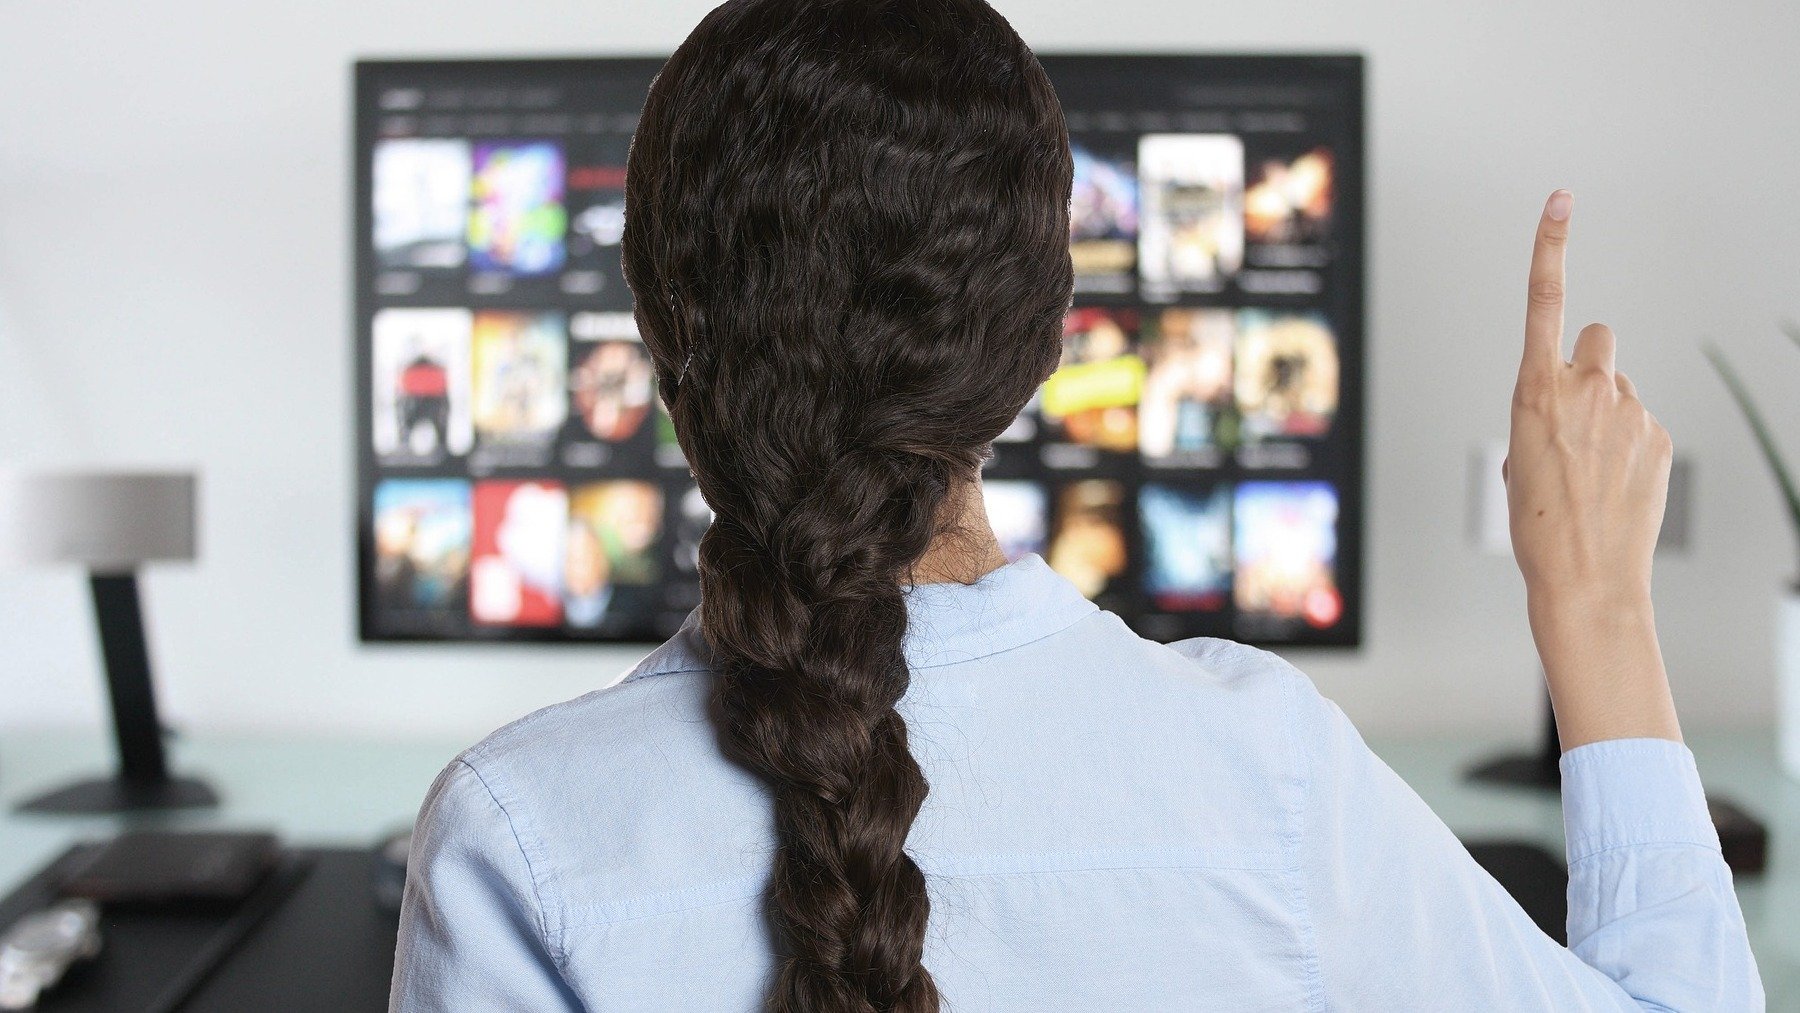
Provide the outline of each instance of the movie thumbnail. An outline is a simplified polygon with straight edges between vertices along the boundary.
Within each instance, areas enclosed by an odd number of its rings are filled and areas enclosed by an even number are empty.
[[[629,289],[624,280],[620,247],[624,230],[624,146],[614,151],[586,153],[590,156],[578,161],[572,153],[568,172],[566,201],[570,214],[567,242],[567,270],[558,283],[564,294],[586,298],[597,308],[624,310],[630,307]]]
[[[1003,554],[1010,563],[1030,554],[1042,554],[1045,550],[1047,531],[1047,498],[1044,488],[1035,482],[1015,480],[986,480],[981,484],[987,518],[996,536]]]
[[[1267,244],[1318,244],[1329,238],[1334,208],[1334,160],[1329,148],[1318,147],[1289,161],[1278,158],[1263,161],[1256,169],[1244,196],[1245,229],[1250,242]]]
[[[473,553],[469,581],[469,611],[474,622],[493,626],[545,628],[559,625],[562,618],[561,589],[564,581],[565,537],[569,516],[569,498],[562,484],[545,481],[484,481],[475,483],[473,495]]]
[[[1244,154],[1241,139],[1231,135],[1195,134],[1151,134],[1140,138],[1138,153],[1141,209],[1139,240],[1139,269],[1142,291],[1147,298],[1165,300],[1187,292],[1217,292],[1242,266],[1244,248],[1243,193]]]
[[[376,313],[372,325],[372,444],[377,455],[387,464],[436,464],[448,455],[467,455],[474,441],[470,356],[473,316],[467,309],[387,309]]]
[[[1041,400],[1042,394],[1041,389],[1034,391],[1031,398],[1005,430],[995,438],[995,443],[1022,443],[1029,442],[1037,436],[1038,430],[1037,420],[1041,413]]]
[[[570,167],[567,180],[571,206],[578,208],[569,222],[568,252],[573,257],[587,256],[599,250],[618,247],[622,240],[624,228],[624,198],[625,166],[617,164],[586,164]]]
[[[378,483],[373,496],[376,598],[379,609],[388,619],[420,612],[446,617],[462,615],[466,599],[471,550],[471,494],[468,482],[454,479],[393,479]]]
[[[1128,157],[1100,157],[1081,144],[1072,144],[1073,184],[1071,203],[1071,255],[1077,291],[1127,291],[1136,265],[1139,209],[1138,183],[1135,169]]]
[[[653,414],[658,463],[668,466],[677,466],[686,469],[685,453],[680,448],[679,435],[665,403],[659,398],[653,398]]]
[[[1342,616],[1344,602],[1335,580],[1339,502],[1335,488],[1324,482],[1246,482],[1237,487],[1234,506],[1235,524],[1235,602],[1240,612],[1301,621],[1320,629],[1334,626]]]
[[[686,574],[697,574],[699,569],[700,542],[713,520],[714,515],[699,488],[690,485],[678,501],[673,553],[676,568]]]
[[[372,158],[373,243],[378,263],[386,269],[460,268],[465,258],[465,229],[468,217],[471,186],[471,153],[468,141],[457,139],[391,139],[376,144]]]
[[[1136,354],[1137,314],[1135,310],[1076,308],[1066,316],[1063,354],[1059,367],[1042,387],[1040,406],[1050,439],[1120,452],[1136,451],[1138,439],[1137,407],[1145,375],[1144,361]]]
[[[1217,464],[1216,460],[1200,461],[1201,455],[1236,444],[1238,420],[1234,411],[1233,358],[1237,335],[1233,311],[1220,309],[1171,309],[1163,311],[1145,331],[1141,346],[1147,369],[1138,413],[1139,449],[1147,460],[1166,463],[1188,462]]]
[[[576,487],[569,496],[563,605],[566,623],[577,628],[597,628],[615,604],[620,588],[642,588],[655,583],[661,576],[654,552],[662,528],[663,498],[661,490],[653,483],[623,480],[588,484]]]
[[[1106,592],[1128,567],[1128,552],[1124,523],[1124,489],[1121,482],[1090,478],[1061,487],[1056,496],[1054,519],[1047,560],[1051,567],[1077,587],[1086,597],[1093,599]]]
[[[1144,588],[1154,607],[1167,612],[1220,611],[1226,604],[1231,592],[1232,562],[1231,491],[1224,486],[1205,493],[1147,483],[1138,492],[1138,507],[1145,544]]]
[[[576,253],[587,253],[610,247],[616,247],[621,243],[624,230],[624,206],[622,196],[613,199],[591,204],[579,213],[571,223],[571,232],[582,242]]]
[[[571,375],[571,392],[575,412],[589,433],[599,440],[610,443],[624,442],[639,431],[650,414],[654,397],[654,377],[651,359],[638,333],[633,315],[627,312],[607,313],[579,313],[570,321],[574,363]]]
[[[474,147],[471,189],[472,202],[466,227],[471,268],[528,277],[553,273],[563,268],[566,252],[567,213],[564,204],[565,161],[561,147],[551,142],[522,142],[514,143],[480,143]]]
[[[1340,365],[1336,339],[1324,315],[1315,312],[1279,313],[1263,310],[1243,310],[1238,317],[1235,388],[1245,438],[1252,439],[1278,437],[1321,437],[1328,432],[1339,403]]]
[[[473,317],[473,378],[474,428],[485,443],[546,443],[564,422],[567,410],[567,349],[563,314],[552,312],[479,311]]]

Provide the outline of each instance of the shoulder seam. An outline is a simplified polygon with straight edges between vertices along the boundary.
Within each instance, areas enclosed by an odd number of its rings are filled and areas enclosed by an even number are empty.
[[[654,669],[630,672],[613,685],[620,686],[650,678],[662,676],[695,674],[712,675],[711,669],[703,667],[678,667],[667,669]]]
[[[547,910],[537,872],[526,847],[512,813],[500,799],[481,771],[469,762],[466,753],[455,760],[474,776],[489,798],[505,819],[515,845],[526,868],[534,902],[537,909],[535,919],[542,943],[554,961],[559,973],[566,973],[567,955],[561,945],[553,945],[550,940]]]

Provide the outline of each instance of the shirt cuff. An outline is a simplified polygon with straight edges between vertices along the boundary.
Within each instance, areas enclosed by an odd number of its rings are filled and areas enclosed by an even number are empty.
[[[1685,845],[1719,850],[1718,837],[1708,812],[1693,753],[1681,743],[1654,737],[1598,741],[1565,752],[1560,761],[1564,823],[1568,862],[1572,865],[1599,852],[1621,847]]]

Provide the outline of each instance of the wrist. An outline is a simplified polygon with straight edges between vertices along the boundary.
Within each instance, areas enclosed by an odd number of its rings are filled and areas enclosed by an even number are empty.
[[[1531,625],[1554,706],[1560,739],[1565,750],[1602,739],[1651,737],[1681,740],[1657,637],[1653,609],[1646,593],[1598,593],[1576,596],[1532,597]]]
[[[1617,581],[1604,584],[1570,585],[1540,588],[1527,586],[1528,615],[1534,627],[1542,623],[1573,623],[1579,625],[1627,620],[1654,619],[1654,610],[1649,581]]]
[[[1528,595],[1528,620],[1546,672],[1553,683],[1567,677],[1591,680],[1598,672],[1616,667],[1610,663],[1622,653],[1631,654],[1642,645],[1656,645],[1657,638],[1654,611],[1648,592],[1640,594],[1611,590],[1579,594]]]

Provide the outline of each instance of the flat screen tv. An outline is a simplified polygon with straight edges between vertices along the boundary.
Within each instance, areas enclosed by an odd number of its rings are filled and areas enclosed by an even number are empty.
[[[1047,55],[1042,59],[1066,110],[1074,157],[1071,252],[1076,279],[1061,365],[1000,442],[983,477],[989,516],[1009,556],[1038,553],[1094,600],[1155,640],[1217,635],[1264,645],[1355,645],[1361,640],[1364,309],[1363,71],[1357,56]],[[354,308],[359,626],[363,640],[650,642],[669,636],[697,603],[696,544],[710,520],[658,398],[620,267],[624,169],[631,134],[658,58],[362,61],[355,74]]]

